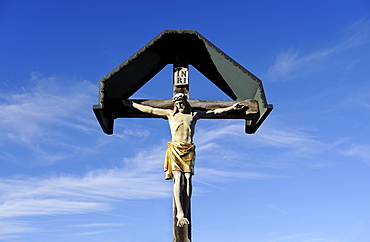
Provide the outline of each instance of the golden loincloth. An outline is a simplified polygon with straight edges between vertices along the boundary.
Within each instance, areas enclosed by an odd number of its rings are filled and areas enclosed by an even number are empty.
[[[194,174],[195,149],[195,145],[183,142],[179,142],[170,141],[168,144],[168,148],[166,151],[166,155],[164,165],[164,171],[166,174],[165,179],[172,179],[173,177],[172,171],[191,172],[193,176]]]

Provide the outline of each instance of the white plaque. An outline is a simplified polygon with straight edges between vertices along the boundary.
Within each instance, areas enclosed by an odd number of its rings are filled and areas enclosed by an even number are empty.
[[[177,86],[183,85],[187,85],[189,84],[188,79],[188,68],[182,67],[177,67],[174,73],[174,85]]]

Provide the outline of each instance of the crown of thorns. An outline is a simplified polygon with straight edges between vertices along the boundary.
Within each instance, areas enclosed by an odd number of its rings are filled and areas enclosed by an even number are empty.
[[[179,93],[175,95],[172,99],[173,102],[184,101],[185,99],[185,101],[187,100],[187,96],[186,95],[182,93]]]

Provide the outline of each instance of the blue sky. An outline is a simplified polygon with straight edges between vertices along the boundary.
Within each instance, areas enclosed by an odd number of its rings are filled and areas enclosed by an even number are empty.
[[[310,1],[95,1],[42,1],[2,0],[0,6],[0,241],[171,241],[172,182],[165,181],[162,169],[165,149],[170,137],[167,121],[160,119],[120,119],[115,122],[114,135],[108,136],[103,133],[92,111],[92,105],[97,104],[98,81],[166,28],[196,30],[263,81],[268,102],[274,105],[274,110],[254,135],[244,134],[244,122],[240,120],[200,120],[196,126],[195,141],[197,151],[192,204],[193,236],[194,241],[249,241],[260,242],[323,241],[327,242],[370,241],[370,140],[370,81],[370,4],[367,0]],[[135,94],[135,98],[161,99],[172,97],[172,67],[168,66]],[[190,73],[191,97],[206,100],[229,100],[226,96],[192,67]]]

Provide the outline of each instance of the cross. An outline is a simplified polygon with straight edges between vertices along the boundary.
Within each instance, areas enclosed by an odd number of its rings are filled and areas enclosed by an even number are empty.
[[[114,119],[124,117],[149,118],[163,118],[168,120],[170,127],[172,139],[168,144],[165,161],[164,170],[166,174],[165,179],[174,179],[173,192],[173,241],[191,241],[191,222],[190,201],[192,190],[192,176],[194,172],[195,147],[193,143],[193,137],[196,120],[204,118],[246,119],[246,133],[254,133],[265,119],[272,109],[272,105],[267,104],[261,81],[248,71],[242,67],[212,44],[196,31],[166,30],[159,35],[100,81],[99,96],[99,104],[92,107],[98,120],[105,133],[112,134]],[[168,63],[173,63],[173,98],[160,100],[129,100],[128,98]],[[189,84],[189,62],[233,99],[233,101],[201,101],[197,99],[190,99]]]

